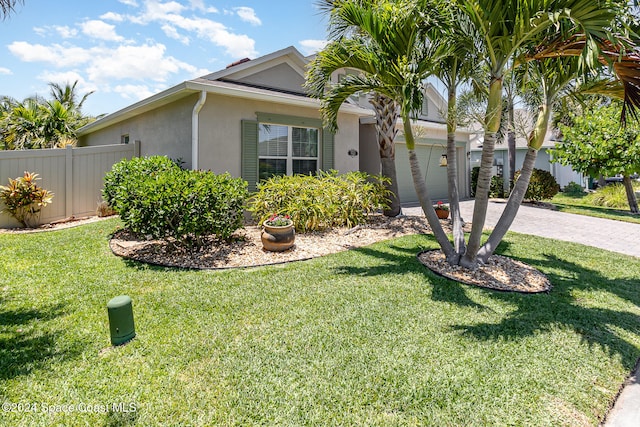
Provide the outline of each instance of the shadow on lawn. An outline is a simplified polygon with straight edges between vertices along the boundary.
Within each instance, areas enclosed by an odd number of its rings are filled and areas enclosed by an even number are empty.
[[[35,369],[41,368],[52,357],[59,355],[59,351],[56,348],[56,334],[42,333],[39,324],[63,315],[62,306],[58,304],[45,309],[13,310],[6,310],[0,311],[0,328],[3,332],[3,336],[0,340],[0,380],[7,380],[21,375],[25,375]]]
[[[525,294],[495,291],[463,284],[435,275],[416,259],[416,254],[426,246],[436,248],[435,238],[426,235],[426,245],[401,246],[393,244],[380,249],[376,245],[353,250],[378,260],[371,265],[341,266],[335,269],[337,274],[356,275],[368,277],[387,274],[405,274],[418,273],[429,277],[429,283],[433,287],[431,298],[435,301],[447,302],[476,309],[488,309],[469,298],[467,290],[477,289],[493,298],[518,307],[499,323],[485,323],[470,325],[461,324],[453,328],[476,338],[486,340],[505,339],[516,339],[532,335],[556,325],[566,326],[574,330],[590,345],[598,345],[620,355],[625,367],[631,371],[638,358],[638,347],[631,342],[626,341],[615,329],[619,329],[640,337],[640,316],[629,312],[599,307],[584,307],[573,291],[589,291],[609,293],[640,307],[640,280],[631,277],[613,280],[596,271],[552,254],[543,254],[541,259],[525,258],[508,255],[537,268],[547,275],[554,287],[550,294]],[[496,251],[502,254],[509,249],[509,242],[503,242]]]
[[[598,272],[551,254],[544,254],[544,259],[531,259],[514,257],[543,271],[554,286],[550,294],[521,295],[491,292],[493,298],[514,304],[517,308],[499,324],[485,323],[471,326],[460,325],[456,328],[479,339],[493,339],[502,338],[513,339],[533,335],[537,332],[556,325],[566,326],[577,332],[590,346],[599,345],[610,353],[619,353],[626,369],[632,370],[638,358],[638,348],[632,343],[625,340],[614,330],[618,328],[636,336],[640,335],[640,316],[629,312],[599,307],[584,307],[573,291],[598,291],[610,293],[637,306],[640,305],[640,280],[629,278],[612,280]]]

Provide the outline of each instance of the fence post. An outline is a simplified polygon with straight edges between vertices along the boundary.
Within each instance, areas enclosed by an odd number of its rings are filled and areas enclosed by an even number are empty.
[[[65,149],[65,172],[66,170],[65,179],[65,217],[69,217],[73,215],[73,147],[69,144]]]

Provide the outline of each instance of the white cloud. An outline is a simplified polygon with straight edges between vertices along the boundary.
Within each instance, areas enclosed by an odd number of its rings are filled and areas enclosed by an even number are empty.
[[[207,13],[219,13],[218,9],[212,6],[206,6],[204,0],[191,0],[191,8],[195,10],[199,10],[203,11]]]
[[[91,60],[86,69],[90,81],[100,83],[118,79],[123,80],[129,79],[138,81],[151,80],[162,82],[167,81],[170,75],[182,72],[193,73],[196,67],[171,57],[164,56],[166,48],[163,44],[145,45],[137,46],[120,46],[115,49],[107,51]]]
[[[119,0],[120,3],[130,6],[135,7],[139,6],[136,0]]]
[[[133,85],[129,84],[127,85],[118,85],[113,88],[113,91],[119,94],[126,99],[137,101],[147,98],[153,95],[158,92],[151,89],[145,85]]]
[[[186,45],[187,45],[191,42],[190,41],[189,37],[179,34],[176,28],[175,27],[168,24],[164,24],[161,28],[165,34],[169,37],[177,40]]]
[[[72,84],[77,81],[78,82],[77,87],[79,93],[87,93],[98,89],[97,85],[87,82],[81,74],[77,71],[52,72],[46,71],[37,76],[39,79],[47,83],[51,82],[61,84],[63,85],[68,83]]]
[[[73,38],[78,35],[78,30],[74,28],[67,26],[46,26],[44,27],[34,27],[33,30],[35,33],[43,37],[48,37],[52,31],[56,32],[59,37],[66,39]]]
[[[324,40],[300,40],[299,44],[304,55],[311,55],[323,49],[327,45],[328,41]]]
[[[255,9],[248,7],[236,7],[234,9],[239,17],[244,21],[249,23],[255,26],[260,26],[262,23],[255,13]]]
[[[144,9],[139,15],[127,17],[130,22],[141,25],[147,25],[155,22],[165,25],[162,28],[168,36],[172,37],[179,34],[178,30],[184,31],[195,34],[198,38],[207,40],[217,46],[224,48],[227,54],[234,57],[254,57],[258,54],[255,49],[255,41],[246,35],[233,33],[224,24],[205,18],[197,17],[188,17],[181,15],[187,8],[183,5],[174,1],[162,3],[157,0],[145,0]],[[180,39],[184,42],[186,36],[182,35]],[[169,27],[176,29],[175,34]],[[196,0],[195,7],[200,5]]]
[[[0,67],[0,75],[11,75],[13,74],[11,70],[7,68],[3,67]]]
[[[94,38],[102,40],[111,41],[123,41],[124,37],[118,35],[115,30],[115,26],[100,20],[91,20],[81,23],[80,25],[83,33],[88,36]]]
[[[15,42],[9,45],[9,50],[23,62],[44,62],[62,70],[71,68],[75,70],[76,76],[85,75],[87,84],[98,85],[107,84],[112,81],[125,80],[166,82],[174,74],[185,73],[191,76],[204,75],[208,72],[166,54],[166,48],[163,44],[124,45],[113,48],[102,47],[83,48],[75,46],[54,44],[49,46],[24,42]]]
[[[78,34],[78,30],[74,28],[72,28],[68,26],[54,26],[53,28],[56,30],[61,37],[67,39],[76,37]]]
[[[43,62],[48,63],[56,67],[73,67],[89,61],[93,55],[97,53],[98,48],[94,48],[86,49],[73,46],[55,44],[48,46],[37,44],[31,44],[27,42],[17,41],[8,45],[10,52],[24,62]]]
[[[112,12],[108,12],[100,16],[100,19],[107,20],[115,22],[120,22],[124,21],[125,17],[123,15],[116,13]]]

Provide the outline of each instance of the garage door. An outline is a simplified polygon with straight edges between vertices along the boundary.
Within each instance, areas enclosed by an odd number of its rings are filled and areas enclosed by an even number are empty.
[[[441,155],[446,153],[445,147],[436,145],[432,146],[421,145],[416,145],[416,153],[419,160],[422,173],[427,185],[431,199],[434,203],[439,200],[443,200],[448,198],[447,182],[447,168],[439,166]],[[418,202],[418,198],[414,186],[408,159],[408,152],[405,144],[396,143],[396,167],[401,204]]]

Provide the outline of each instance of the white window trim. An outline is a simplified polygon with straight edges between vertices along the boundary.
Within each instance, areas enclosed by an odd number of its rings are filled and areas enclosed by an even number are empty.
[[[286,158],[283,156],[268,156],[258,155],[259,160],[263,159],[267,160],[272,159],[279,160],[286,159],[286,175],[289,176],[293,175],[293,160],[316,160],[316,172],[320,170],[320,165],[321,137],[320,139],[321,129],[313,127],[306,127],[264,122],[258,124],[259,126],[268,125],[287,127],[287,154]],[[314,157],[303,157],[293,156],[293,128],[308,129],[316,129],[317,155]],[[258,177],[260,174],[260,170],[258,170]]]

